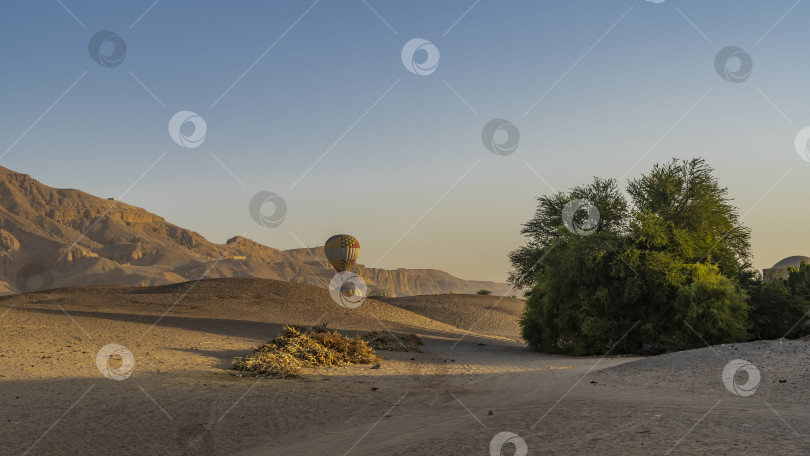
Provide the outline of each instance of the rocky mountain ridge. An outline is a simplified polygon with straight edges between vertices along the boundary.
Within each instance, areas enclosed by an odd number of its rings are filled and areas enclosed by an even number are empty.
[[[159,216],[117,200],[100,198],[79,190],[51,188],[24,174],[0,167],[0,295],[47,287],[83,285],[122,285],[151,286],[207,278],[236,277],[266,278],[326,287],[334,274],[321,248],[278,250],[239,236],[230,239],[224,244],[212,243],[198,233],[172,224]],[[455,293],[472,293],[485,287],[495,294],[504,294],[510,290],[507,284],[483,281],[466,281],[437,269],[405,269],[389,270],[358,265],[352,270],[365,279],[371,289],[389,289],[400,295]]]

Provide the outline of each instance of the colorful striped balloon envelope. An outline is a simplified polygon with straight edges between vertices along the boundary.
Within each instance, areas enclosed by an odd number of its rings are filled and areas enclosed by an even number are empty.
[[[358,240],[353,236],[345,234],[331,236],[326,242],[324,248],[325,254],[330,264],[334,267],[336,271],[341,272],[350,270],[355,263],[359,255],[360,246]]]

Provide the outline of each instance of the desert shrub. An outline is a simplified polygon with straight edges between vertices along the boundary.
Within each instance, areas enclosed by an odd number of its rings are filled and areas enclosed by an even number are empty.
[[[370,346],[359,337],[347,338],[334,331],[328,330],[324,327],[311,329],[299,327],[285,326],[281,335],[256,349],[248,356],[235,358],[231,367],[245,375],[279,378],[298,378],[301,368],[323,366],[337,366],[351,363],[358,364],[369,364],[379,360]]]
[[[477,291],[476,294],[481,295],[491,295],[492,293],[492,291],[485,289],[481,289]]]
[[[423,345],[421,338],[414,334],[408,334],[396,333],[388,331],[375,331],[365,333],[359,337],[371,347],[376,350],[396,351],[407,352],[420,352],[419,346]]]

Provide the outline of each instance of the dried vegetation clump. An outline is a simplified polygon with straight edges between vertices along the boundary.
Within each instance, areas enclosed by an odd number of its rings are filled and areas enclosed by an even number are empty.
[[[281,335],[261,346],[248,356],[235,358],[232,364],[233,369],[247,376],[263,376],[275,378],[298,378],[302,368],[324,366],[338,366],[346,364],[368,364],[380,361],[373,350],[361,337],[349,338],[324,327],[310,328],[287,325]]]

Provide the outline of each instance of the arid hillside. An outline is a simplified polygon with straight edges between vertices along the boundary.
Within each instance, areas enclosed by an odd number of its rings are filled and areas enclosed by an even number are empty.
[[[212,243],[196,232],[171,224],[161,217],[123,202],[100,198],[78,190],[51,188],[26,175],[0,167],[0,295],[35,289],[63,286],[92,285],[123,285],[144,286],[168,284],[204,278],[248,277],[273,279],[326,287],[333,274],[321,248],[279,250],[237,236],[222,244]],[[499,283],[463,280],[442,271],[430,269],[408,269],[386,270],[356,265],[354,270],[363,277],[372,289],[381,288],[392,290],[401,295],[449,293],[470,293],[485,287],[497,294],[507,293],[509,286]]]

